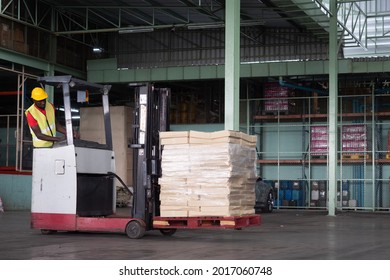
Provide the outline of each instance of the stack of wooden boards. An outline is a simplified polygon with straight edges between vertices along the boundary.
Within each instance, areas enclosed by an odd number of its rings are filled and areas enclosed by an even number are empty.
[[[254,214],[256,170],[256,137],[240,132],[224,130],[223,131],[211,132],[186,131],[180,132],[160,132],[160,140],[163,147],[162,156],[162,176],[159,181],[161,186],[160,199],[161,217],[237,216]]]

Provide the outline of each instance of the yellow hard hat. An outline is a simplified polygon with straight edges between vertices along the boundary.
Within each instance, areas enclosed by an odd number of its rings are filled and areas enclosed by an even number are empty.
[[[45,99],[48,98],[48,94],[41,88],[40,87],[36,87],[32,90],[31,97],[31,98],[37,101],[40,101]]]

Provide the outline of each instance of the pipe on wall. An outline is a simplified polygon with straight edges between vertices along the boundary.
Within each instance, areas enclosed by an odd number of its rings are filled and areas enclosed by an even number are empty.
[[[308,92],[313,93],[311,92],[315,92],[321,95],[328,95],[328,92],[326,91],[321,90],[307,87],[296,85],[288,83],[286,83],[280,76],[279,81],[279,85],[286,87],[297,89]]]

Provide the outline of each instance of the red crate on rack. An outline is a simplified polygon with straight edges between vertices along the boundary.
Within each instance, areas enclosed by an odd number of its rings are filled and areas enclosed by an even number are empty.
[[[386,152],[387,150],[386,155],[386,159],[390,159],[390,130],[388,131],[387,140],[387,147]]]
[[[387,150],[389,153],[390,149],[390,130],[388,131],[387,140]]]
[[[292,105],[288,98],[291,94],[290,90],[286,87],[281,86],[277,83],[266,83],[264,86],[264,96],[265,100],[263,109],[265,113],[289,113],[292,107]]]
[[[343,153],[347,152],[349,154],[363,154],[368,152],[371,148],[371,139],[369,131],[365,124],[354,124],[350,125],[343,125],[341,130],[342,144],[342,151]]]
[[[311,126],[310,133],[310,152],[311,156],[326,156],[328,153],[328,126],[324,125],[317,125],[315,126]]]

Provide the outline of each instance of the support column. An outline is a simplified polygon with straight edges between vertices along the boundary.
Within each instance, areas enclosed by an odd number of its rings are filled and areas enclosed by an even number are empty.
[[[57,58],[57,36],[53,35],[49,35],[50,39],[49,62],[47,71],[45,71],[44,75],[47,76],[53,76],[55,75],[54,66],[56,64]],[[45,86],[45,90],[48,94],[48,100],[52,102],[54,102],[54,88],[51,86]],[[54,31],[55,22],[55,18],[54,13],[52,13],[51,22],[51,30]]]
[[[239,111],[240,67],[240,0],[226,0],[225,39],[225,106],[224,104],[225,112],[225,129],[239,131]]]
[[[331,15],[330,17],[329,40],[329,96],[328,111],[329,133],[329,142],[328,149],[329,147],[328,166],[328,215],[333,216],[335,215],[337,203],[337,173],[338,161],[337,148],[338,130],[337,126],[338,118],[338,67],[337,19],[337,0],[330,1],[330,11]]]
[[[47,86],[46,84],[45,88],[45,92],[46,91],[48,95],[48,99],[50,102],[54,102],[54,87],[52,86]],[[44,73],[45,76],[53,76],[55,75],[54,66],[53,64],[49,63],[47,67],[48,69]]]

